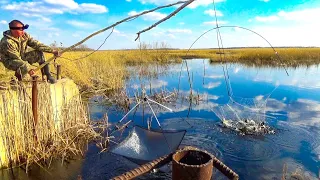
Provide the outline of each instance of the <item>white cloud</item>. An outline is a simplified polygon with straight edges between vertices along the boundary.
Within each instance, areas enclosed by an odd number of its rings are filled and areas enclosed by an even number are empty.
[[[166,31],[169,33],[181,33],[190,34],[193,32],[189,29],[170,29]]]
[[[211,82],[208,84],[204,85],[204,88],[211,89],[215,88],[221,85],[221,82]]]
[[[208,22],[203,22],[203,25],[216,25],[216,21],[206,21]],[[229,23],[226,21],[217,21],[218,25],[223,25]]]
[[[84,3],[80,4],[78,9],[76,10],[80,13],[93,13],[97,14],[104,13],[108,12],[108,10],[105,6],[101,5],[94,4],[90,3]]]
[[[18,11],[24,13],[22,12],[37,13],[54,14],[63,14],[63,11],[60,9],[54,8],[50,8],[46,6],[45,6],[43,2],[22,2],[18,3],[14,2],[14,3],[3,6],[2,5],[2,9],[14,11]]]
[[[76,33],[73,33],[72,36],[75,37],[80,37],[80,35]]]
[[[130,38],[128,34],[122,32],[117,29],[115,29],[114,28],[113,33],[118,36]]]
[[[299,99],[296,101],[289,103],[291,104],[286,104],[278,100],[272,98],[268,100],[267,108],[266,111],[275,112],[287,112],[287,114],[289,121],[296,125],[303,125],[320,127],[320,102],[308,99]]]
[[[208,94],[205,93],[203,96],[204,96],[204,100],[206,96],[208,100],[218,100],[219,98],[219,96]]]
[[[210,102],[204,103],[206,102],[202,103],[201,103],[197,105],[193,108],[191,109],[199,111],[202,110],[207,111],[211,111],[212,109],[213,108],[218,106],[218,104]]]
[[[281,73],[276,73],[262,72],[258,74],[253,77],[253,81],[260,82],[267,82],[272,83],[276,85],[291,86],[298,88],[311,89],[320,89],[320,81],[319,83],[318,78],[320,75],[317,65],[313,66],[311,66],[307,69],[300,69],[294,70],[290,68],[289,70],[288,68],[288,72],[290,76],[282,76],[280,79],[279,77]]]
[[[177,37],[175,35],[171,34],[167,34],[168,37],[172,39],[176,39]]]
[[[185,23],[184,22],[180,22],[179,25],[184,25]]]
[[[204,77],[208,78],[213,79],[219,79],[223,78],[223,75],[207,75]]]
[[[66,7],[71,9],[75,9],[79,7],[78,3],[77,3],[73,0],[43,0],[46,2],[53,5],[58,5],[64,7]]]
[[[320,103],[317,101],[306,99],[299,99],[298,98],[297,103],[303,104],[304,108],[307,109],[309,110],[307,111],[314,111],[319,113],[320,111]],[[320,123],[320,120],[319,121]]]
[[[143,4],[149,4],[162,5],[169,4],[177,2],[176,0],[138,0]],[[212,4],[212,0],[197,0],[195,1],[188,6],[186,7],[192,8],[192,9],[197,7],[200,6],[209,6],[207,5]],[[215,3],[217,3],[225,1],[226,0],[215,0]]]
[[[120,31],[116,29],[115,30],[114,28],[113,33],[120,34]]]
[[[41,25],[37,25],[35,24],[32,26],[38,26],[39,31],[40,30],[53,31],[57,32],[62,31],[58,28],[52,27],[45,27],[40,24]]]
[[[254,99],[257,101],[259,101],[263,100],[264,96],[262,95],[258,95],[260,96],[256,96]]]
[[[145,20],[151,21],[155,21],[160,20],[167,16],[168,15],[158,12],[151,12],[149,13],[144,15],[141,17]],[[135,11],[131,11],[127,14],[130,16],[132,16],[140,13],[143,11],[139,12]]]
[[[131,2],[131,0],[126,0],[127,2]]]
[[[270,22],[280,20],[295,21],[303,23],[308,22],[317,22],[317,19],[320,15],[320,8],[312,8],[310,9],[306,9],[288,12],[284,11],[280,11],[277,13],[273,15],[269,16],[259,16],[255,17],[256,20],[262,22]]]
[[[254,18],[256,19],[256,20],[260,22],[272,22],[280,20],[279,19],[279,17],[277,16],[272,16],[262,17],[258,16]]]
[[[49,14],[62,14],[66,12],[73,13],[103,13],[108,12],[108,10],[105,6],[91,3],[85,3],[79,4],[73,0],[42,0],[44,1],[23,2],[14,2],[10,4],[5,5],[0,8],[11,11],[17,11],[23,13],[30,13]]]
[[[152,84],[151,89],[163,88],[164,87],[168,85],[168,82],[163,80],[152,80],[150,83]],[[142,86],[138,84],[137,84],[133,84],[131,87],[135,89],[138,89]],[[151,86],[147,85],[146,84],[145,89],[149,89],[150,87]]]
[[[269,2],[271,0],[258,0],[264,2]]]
[[[50,38],[55,37],[57,37],[61,35],[58,33],[48,33],[48,37]]]
[[[188,7],[194,9],[192,8],[197,8],[199,6],[207,6],[213,3],[213,1],[211,0],[197,0],[195,1],[188,6]],[[214,2],[217,3],[226,1],[224,0],[215,0]]]
[[[235,73],[233,74],[237,74],[241,69],[240,67],[236,67],[233,72]]]
[[[9,2],[6,0],[0,0],[0,4],[7,4]]]
[[[2,20],[1,19],[0,24],[8,24],[8,22],[4,20]]]
[[[37,17],[41,20],[47,22],[51,22],[51,19],[43,16],[39,14],[34,14],[26,13],[22,13],[20,14],[26,17]]]
[[[204,10],[204,14],[207,14],[212,17],[215,17],[215,15],[218,17],[224,16],[223,15],[221,11],[216,11],[216,14],[214,10],[210,9],[205,11]]]
[[[80,21],[73,20],[69,20],[68,22],[67,20],[67,23],[73,26],[81,28],[90,28],[95,27],[95,25],[91,23]]]
[[[305,21],[310,22],[317,21],[319,16],[320,16],[320,8],[314,8],[312,9],[308,9],[293,11],[289,12],[281,11],[277,14],[279,17],[284,19],[285,20],[290,20],[303,22]]]

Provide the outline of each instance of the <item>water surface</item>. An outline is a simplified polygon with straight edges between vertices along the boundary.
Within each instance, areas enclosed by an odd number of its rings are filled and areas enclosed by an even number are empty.
[[[187,129],[188,131],[182,143],[184,145],[191,145],[211,152],[240,175],[240,179],[281,179],[283,172],[283,167],[286,166],[288,174],[298,172],[307,178],[314,179],[318,177],[320,165],[319,161],[320,155],[319,139],[320,115],[320,84],[319,79],[320,71],[318,66],[288,68],[289,77],[283,68],[255,67],[248,67],[237,64],[211,64],[206,60],[197,59],[188,61],[190,75],[193,80],[193,93],[204,98],[197,104],[186,100],[190,90],[187,71],[185,66],[181,68],[180,64],[167,67],[153,67],[158,71],[166,72],[156,76],[148,77],[134,76],[127,83],[128,94],[133,94],[141,91],[141,87],[145,87],[147,95],[151,95],[165,90],[170,91],[179,90],[181,96],[176,103],[164,104],[173,109],[173,113],[169,112],[154,105],[153,107],[163,129]],[[258,100],[270,94],[266,104],[265,111],[268,116],[266,120],[269,126],[275,129],[276,134],[268,134],[261,136],[244,136],[221,126],[221,122],[212,109],[226,104],[229,100],[229,96],[231,89],[233,97],[249,98]],[[141,107],[127,119],[133,119],[135,124],[146,124],[146,119],[153,114],[146,106],[144,112]],[[93,106],[92,118],[101,118],[105,107]],[[120,119],[123,114],[108,112],[111,120],[115,122]],[[170,178],[170,174],[159,174],[162,179]],[[142,68],[133,68],[135,72],[141,72]],[[151,125],[158,127],[154,118]],[[231,84],[229,94],[226,82]],[[224,72],[228,74],[227,82],[224,76]],[[215,175],[222,178],[220,174]],[[182,72],[179,81],[180,71]]]
[[[130,67],[129,69],[133,74],[126,84],[127,92],[131,97],[141,91],[141,87],[145,87],[146,94],[150,96],[155,93],[179,91],[179,98],[175,102],[163,104],[174,110],[170,112],[152,103],[151,104],[163,129],[186,129],[187,133],[181,145],[191,145],[210,152],[240,175],[240,179],[281,179],[283,172],[283,167],[286,166],[288,174],[297,172],[310,179],[316,179],[319,173],[320,163],[319,131],[320,127],[320,71],[318,66],[288,68],[288,77],[283,68],[255,67],[248,67],[237,64],[210,64],[208,60],[195,59],[187,61],[194,94],[203,99],[197,103],[191,102],[187,99],[190,91],[188,74],[184,65],[181,69],[181,64],[166,66],[152,66],[151,76],[145,76],[149,72],[147,67]],[[27,175],[15,172],[15,179],[75,179],[80,176],[84,179],[109,179],[138,166],[122,157],[106,152],[102,152],[93,144],[91,144],[84,160],[72,161],[65,166],[57,165],[51,168],[49,173],[41,171]],[[266,95],[270,95],[265,105],[265,111],[268,116],[267,123],[275,130],[275,134],[269,134],[257,136],[244,136],[227,128],[223,127],[221,121],[212,110],[228,103],[230,99],[229,94],[233,97],[248,98],[252,100],[262,100]],[[123,121],[134,120],[124,132],[114,134],[114,142],[120,142],[127,135],[133,125],[137,124],[146,126],[146,122],[153,114],[147,106],[140,107]],[[104,114],[108,113],[110,123],[117,123],[125,113],[109,106],[98,104],[90,105],[91,120],[97,120],[103,118]],[[167,167],[164,171],[145,175],[140,179],[170,179],[171,175]],[[12,179],[12,174],[1,172],[0,179]],[[215,178],[224,179],[223,175],[215,171]],[[157,121],[153,118],[152,127],[159,128]],[[91,101],[99,102],[100,98],[96,97]],[[228,76],[227,80],[224,75],[226,72]],[[136,104],[132,103],[131,108]],[[226,86],[229,82],[231,86]]]

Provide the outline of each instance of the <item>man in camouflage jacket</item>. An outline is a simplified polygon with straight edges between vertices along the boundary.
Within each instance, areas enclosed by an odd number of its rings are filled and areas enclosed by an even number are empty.
[[[41,64],[45,62],[45,60],[43,52],[52,53],[56,56],[60,55],[58,51],[54,50],[50,47],[45,45],[34,39],[28,34],[24,30],[28,28],[28,25],[25,25],[21,22],[17,20],[14,20],[9,23],[10,30],[3,32],[3,37],[0,42],[0,57],[1,61],[7,69],[15,71],[18,79],[21,80],[27,73],[32,77],[35,73],[31,65],[32,64],[37,62]],[[48,64],[43,68],[42,72],[47,76],[47,80],[51,83],[55,83],[56,81],[50,74],[49,66]],[[34,49],[31,51],[27,52],[27,48],[28,46]]]

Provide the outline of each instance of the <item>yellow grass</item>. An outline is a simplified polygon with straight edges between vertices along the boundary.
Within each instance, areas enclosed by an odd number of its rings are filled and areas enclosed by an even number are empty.
[[[220,51],[225,53],[220,55],[218,49],[210,49],[190,50],[187,54],[187,50],[174,50],[169,52],[176,56],[184,58],[208,58],[212,62],[218,62],[222,61],[231,62],[235,62],[248,64],[265,65],[279,65],[282,63],[288,66],[309,65],[314,64],[318,64],[320,61],[320,48],[275,48],[279,55],[281,60],[277,57],[274,51],[270,48],[242,48],[238,49],[224,49]]]
[[[31,89],[29,83],[25,84],[20,83],[6,90],[1,91],[0,101],[2,105],[0,109],[0,115],[5,118],[0,120],[0,137],[2,145],[1,149],[4,150],[6,158],[0,160],[1,165],[11,167],[22,165],[28,168],[32,164],[36,163],[41,166],[39,163],[44,162],[49,162],[53,159],[58,158],[66,159],[71,155],[83,154],[83,145],[89,140],[101,137],[94,130],[87,115],[86,106],[84,106],[80,96],[75,96],[71,97],[69,102],[62,103],[60,114],[53,113],[54,107],[52,103],[52,99],[56,98],[50,91],[50,87],[48,84],[40,83],[38,89],[38,122],[36,126],[34,125],[32,108],[31,103]],[[64,86],[62,89],[64,96],[66,93],[66,88]]]
[[[140,50],[123,50],[99,51],[83,59],[75,60],[91,53],[90,51],[76,52],[68,52],[62,55],[62,57],[57,59],[57,63],[62,65],[62,75],[73,79],[82,89],[93,88],[97,89],[103,87],[107,89],[115,89],[123,87],[123,82],[127,74],[126,69],[126,65],[135,65],[155,62],[160,63],[179,62],[184,58],[208,58],[212,63],[221,61],[235,63],[243,63],[249,65],[261,65],[278,66],[284,64],[288,66],[311,65],[320,63],[320,48],[276,48],[276,50],[282,59],[280,61],[271,48],[253,48],[225,49],[223,50],[224,54],[220,55],[218,49],[208,49],[190,50],[187,54],[187,50],[180,50],[154,49],[143,45]],[[2,64],[0,66],[0,79],[8,81],[14,72],[6,71]],[[52,70],[54,73],[55,70],[52,65]]]

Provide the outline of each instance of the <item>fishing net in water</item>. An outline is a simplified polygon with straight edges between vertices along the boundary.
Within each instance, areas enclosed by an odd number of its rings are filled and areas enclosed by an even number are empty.
[[[129,136],[123,141],[110,151],[113,153],[120,155],[138,164],[143,164],[175,151],[179,146],[187,130],[149,130],[145,128],[138,126],[134,126]]]
[[[268,98],[271,94],[263,96],[258,96],[254,98],[230,97],[228,103],[221,106],[218,106],[212,109],[213,111],[218,117],[221,121],[223,126],[230,129],[234,130],[238,132],[242,135],[246,135],[250,134],[251,135],[272,134],[275,132],[271,127],[267,125],[266,118],[268,117],[265,112]]]

